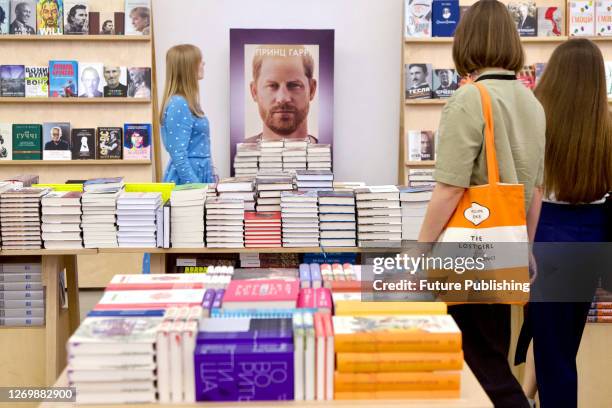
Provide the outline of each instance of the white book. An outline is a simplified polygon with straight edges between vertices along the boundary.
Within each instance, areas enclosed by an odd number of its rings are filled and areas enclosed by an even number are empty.
[[[126,405],[135,404],[156,403],[155,391],[139,391],[117,392],[84,392],[77,389],[76,398],[76,404],[97,404],[103,401],[109,404],[121,404]]]
[[[159,326],[156,337],[156,354],[158,379],[157,384],[159,396],[159,402],[163,404],[167,404],[171,402],[170,393],[170,333],[172,322],[170,321],[165,321]]]
[[[172,325],[170,333],[170,375],[171,403],[183,403],[183,370],[182,365],[183,361],[182,344],[182,338],[184,326],[184,322],[180,321],[175,321]]]
[[[196,339],[198,331],[198,323],[192,320],[185,323],[182,334],[182,377],[183,385],[182,389],[183,393],[183,402],[188,403],[195,403],[195,379],[194,352],[196,344]]]
[[[294,344],[294,399],[297,401],[303,401],[305,396],[304,394],[305,388],[304,380],[305,382],[305,368],[304,359],[305,355],[304,332],[304,319],[302,313],[294,313],[293,318]]]
[[[595,8],[592,1],[588,0],[588,1],[570,1],[568,7],[569,20],[568,24],[569,28],[568,32],[569,36],[595,36]]]
[[[136,370],[126,369],[88,370],[73,370],[68,367],[67,374],[68,380],[71,382],[81,381],[86,382],[109,381],[130,381],[155,380],[156,376],[154,370],[150,369]]]
[[[154,369],[155,367],[154,354],[148,354],[120,355],[114,355],[94,354],[85,356],[81,355],[77,356],[69,356],[68,365],[70,369],[78,370],[81,369],[87,370],[106,369]]]
[[[321,239],[320,242],[320,246],[323,247],[354,247],[355,245],[355,239]]]
[[[153,381],[143,381],[115,382],[71,382],[69,385],[76,388],[77,393],[81,393],[112,392],[155,392],[155,386]],[[98,402],[104,399],[103,397]]]
[[[305,400],[310,401],[315,400],[315,378],[316,374],[315,369],[315,335],[313,314],[309,313],[303,313],[304,327],[305,349],[305,394]]]

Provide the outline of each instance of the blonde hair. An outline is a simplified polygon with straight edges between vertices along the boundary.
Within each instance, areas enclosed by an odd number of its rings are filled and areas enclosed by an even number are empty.
[[[259,78],[264,59],[267,58],[289,57],[293,56],[301,58],[305,76],[310,80],[313,80],[314,70],[314,60],[312,56],[303,45],[278,45],[272,44],[270,45],[262,45],[257,48],[252,63],[252,67],[253,81],[256,83]]]
[[[160,113],[160,123],[163,123],[164,114],[170,98],[175,95],[183,96],[187,101],[190,111],[195,115],[202,118],[205,114],[200,106],[199,95],[198,73],[200,64],[202,60],[201,52],[198,47],[190,44],[175,45],[166,52],[166,78]]]

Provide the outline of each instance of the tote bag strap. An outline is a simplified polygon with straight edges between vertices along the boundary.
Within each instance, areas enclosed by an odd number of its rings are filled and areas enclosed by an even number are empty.
[[[484,131],[485,149],[487,165],[488,181],[489,185],[498,184],[500,180],[499,177],[499,167],[496,155],[494,135],[494,123],[490,96],[484,85],[477,82],[473,84],[478,88],[480,94],[485,125]]]

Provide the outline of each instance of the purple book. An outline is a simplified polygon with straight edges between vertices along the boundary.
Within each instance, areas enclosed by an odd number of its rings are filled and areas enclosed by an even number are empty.
[[[294,400],[294,362],[293,345],[286,343],[277,344],[265,343],[256,345],[236,344],[209,344],[197,346],[194,355],[195,371],[196,401],[249,401]]]
[[[255,344],[263,342],[284,343],[293,343],[292,323],[292,319],[288,318],[281,318],[275,319],[242,317],[240,318],[231,318],[207,319],[201,324],[197,339],[198,344],[238,343],[243,344]]]
[[[299,267],[300,287],[303,288],[310,288],[311,286],[311,275],[310,268],[308,264],[303,263],[299,265]]]
[[[204,310],[204,312],[206,316],[210,315],[211,308],[214,301],[215,294],[215,290],[213,289],[207,289],[205,292],[203,299],[202,306]]]
[[[320,265],[317,263],[311,263],[309,266],[310,270],[312,285],[313,288],[316,288],[321,287],[322,275],[321,276]]]
[[[225,291],[225,289],[217,289],[215,295],[214,294],[214,299],[212,303],[212,309],[219,308],[223,307],[222,306],[223,298]]]

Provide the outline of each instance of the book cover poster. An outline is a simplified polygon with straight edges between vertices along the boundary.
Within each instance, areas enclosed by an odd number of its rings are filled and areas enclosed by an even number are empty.
[[[405,7],[405,37],[432,37],[432,0],[406,0]]]
[[[537,16],[538,14],[538,36],[546,37],[563,35],[564,28],[564,11],[559,7],[538,7]]]
[[[91,159],[95,159],[96,146],[95,143],[95,129],[91,128],[76,128],[71,131],[72,160]]]
[[[536,76],[535,69],[535,65],[528,65],[523,67],[523,69],[518,73],[517,78],[520,81],[528,88],[532,90],[535,88]]]
[[[127,77],[127,68],[113,65],[104,65],[103,70],[103,75],[105,83],[103,90],[104,97],[127,97],[128,92]]]
[[[405,78],[406,88],[405,93],[406,99],[427,99],[432,97],[432,64],[422,64],[418,63],[416,64],[406,64],[405,69],[406,80]]]
[[[10,4],[9,0],[0,0],[0,35],[9,33],[9,20],[10,8]]]
[[[602,0],[596,2],[596,8],[595,12],[596,18],[596,25],[595,30],[597,36],[608,36],[612,35],[612,1],[608,0],[606,1]]]
[[[407,143],[408,161],[416,161],[435,160],[435,145],[434,134],[432,131],[424,130],[411,130],[407,132]]]
[[[99,35],[113,35],[117,34],[116,32],[115,17],[115,13],[111,12],[100,12],[100,28],[98,32]]]
[[[453,69],[433,69],[433,98],[447,98],[451,97],[458,88],[458,77],[457,72]]]
[[[151,99],[151,68],[145,67],[133,67],[128,69],[127,80],[127,92],[129,97]]]
[[[77,61],[59,61],[53,60],[49,62],[49,97],[77,97],[78,71],[78,65]]]
[[[13,140],[12,144],[13,146],[13,160],[41,160],[41,126],[37,124],[13,124],[12,128]]]
[[[71,160],[70,135],[70,123],[66,122],[45,122],[43,125],[43,160]]]
[[[569,3],[569,25],[568,34],[571,36],[595,36],[595,9],[594,2],[589,0],[590,1],[574,1]]]
[[[124,124],[124,135],[123,158],[127,160],[150,160],[151,156],[151,124]]]
[[[231,159],[232,165],[237,143],[279,140],[304,140],[312,143],[333,144],[333,81],[334,59],[334,30],[234,29],[230,29],[230,79]]]
[[[75,35],[84,35],[89,33],[89,20],[88,15],[89,9],[87,0],[64,0],[64,34]]]
[[[48,83],[49,71],[48,66],[25,66],[25,97],[48,97]]]
[[[459,0],[434,0],[432,8],[432,37],[453,37],[457,25],[460,19]]]
[[[514,20],[520,36],[530,37],[537,36],[537,8],[534,0],[522,0],[508,3],[508,9]]]
[[[80,62],[78,66],[78,75],[79,79],[78,86],[78,96],[84,98],[102,97],[105,83],[103,79],[103,63],[94,63]]]
[[[150,35],[150,0],[125,0],[125,35]]]
[[[39,35],[61,35],[63,32],[63,0],[38,0],[37,7],[37,31]]]
[[[0,65],[0,96],[5,97],[25,97],[25,67],[22,65]]]
[[[10,15],[10,22],[9,30],[10,34],[23,35],[36,35],[36,0],[10,0],[10,6],[11,10]]]
[[[608,99],[612,99],[612,61],[605,61],[605,69],[606,81],[607,95]]]
[[[123,129],[119,127],[100,127],[97,129],[96,154],[97,159],[122,159],[123,133]]]
[[[0,123],[0,160],[12,160],[12,125],[8,123]]]

